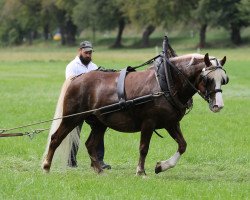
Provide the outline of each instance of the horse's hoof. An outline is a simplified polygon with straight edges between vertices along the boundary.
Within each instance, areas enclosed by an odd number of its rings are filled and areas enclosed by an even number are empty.
[[[146,176],[145,170],[143,171],[137,171],[136,174],[138,176]]]
[[[162,170],[161,163],[159,161],[156,165],[155,170],[156,175],[157,174],[161,172],[162,172]]]
[[[102,169],[97,167],[91,166],[97,174],[100,174],[104,171]]]
[[[43,170],[44,172],[49,173],[50,169],[50,165],[48,164],[44,164],[43,166]]]
[[[103,171],[103,169],[99,166],[94,165],[93,161],[91,164],[91,168],[93,168],[93,169],[96,173],[101,174]]]

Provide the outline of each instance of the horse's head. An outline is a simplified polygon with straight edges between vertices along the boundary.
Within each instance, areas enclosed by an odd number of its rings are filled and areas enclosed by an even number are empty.
[[[229,79],[226,73],[222,66],[224,65],[226,61],[226,57],[225,56],[222,60],[218,60],[215,58],[209,58],[208,54],[206,54],[204,58],[205,67],[203,68],[201,73],[200,76],[200,80],[198,88],[200,91],[205,97],[209,103],[209,107],[211,111],[215,112],[219,112],[224,106],[222,95],[222,88],[221,90],[222,85],[224,85],[228,83]]]

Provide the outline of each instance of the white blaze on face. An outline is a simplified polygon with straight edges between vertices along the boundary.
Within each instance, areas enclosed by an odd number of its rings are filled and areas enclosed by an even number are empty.
[[[214,106],[218,106],[219,108],[223,108],[224,106],[223,98],[222,97],[222,93],[221,92],[217,92],[215,96],[215,102]]]
[[[219,108],[223,108],[224,106],[223,98],[222,97],[222,93],[220,92],[216,92],[215,97],[214,105],[212,106],[217,106]],[[225,78],[221,75],[221,71],[219,70],[218,70],[214,77],[215,83],[215,90],[217,89],[221,89],[221,84],[222,80],[220,79]]]
[[[208,77],[212,80],[214,80],[215,87],[214,89],[216,93],[212,95],[211,100],[209,105],[210,109],[214,112],[217,112],[221,110],[224,106],[224,104],[222,96],[222,92],[218,92],[221,90],[222,83],[228,82],[226,81],[228,79],[225,72],[222,68],[221,64],[220,63],[217,59],[213,58],[210,58],[210,61],[213,67],[216,67],[215,70],[208,72]],[[213,89],[210,91],[213,92]]]

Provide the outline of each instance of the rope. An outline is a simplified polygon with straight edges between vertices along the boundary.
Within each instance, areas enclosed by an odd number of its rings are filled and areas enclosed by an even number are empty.
[[[81,112],[73,114],[60,117],[51,119],[50,120],[46,120],[42,121],[29,124],[16,127],[8,129],[0,129],[0,133],[3,133],[9,131],[18,129],[27,127],[36,125],[46,123],[57,120],[67,118],[74,116],[80,115],[82,114],[86,114],[98,111],[98,109],[92,109],[94,110],[84,111],[86,112]]]
[[[200,92],[201,91],[197,89],[188,79],[182,72],[180,69],[179,69],[168,60],[166,60],[171,67],[175,69],[183,76],[185,80],[192,88],[193,89],[206,101],[208,101],[206,97]]]
[[[60,117],[51,119],[38,122],[32,123],[25,125],[20,126],[7,129],[0,129],[0,137],[8,137],[21,136],[28,135],[28,136],[33,138],[34,135],[49,129],[50,128],[44,129],[37,129],[31,132],[19,133],[4,133],[14,130],[24,128],[36,125],[46,123],[57,120],[67,118],[84,114],[88,114],[93,113],[99,111],[103,108],[106,106],[86,111],[80,112],[73,114]],[[164,94],[163,92],[157,92],[151,95],[154,97],[158,97]]]
[[[0,136],[1,137],[10,137],[25,136],[29,136],[30,139],[33,139],[35,135],[40,133],[44,131],[50,129],[48,128],[46,129],[37,129],[31,132],[27,132],[23,133],[19,132],[20,133],[9,133],[3,134],[2,130],[1,129]]]

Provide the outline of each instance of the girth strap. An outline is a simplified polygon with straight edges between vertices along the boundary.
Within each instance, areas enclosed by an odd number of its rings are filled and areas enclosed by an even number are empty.
[[[129,66],[121,70],[120,74],[118,78],[117,85],[117,92],[119,103],[122,109],[123,108],[127,105],[125,105],[126,99],[125,84],[125,80],[127,73],[132,72],[130,71],[134,71],[136,70]]]
[[[126,98],[125,89],[125,79],[127,72],[127,68],[123,68],[125,69],[122,69],[118,78],[117,87],[117,93],[119,102],[124,102]]]

